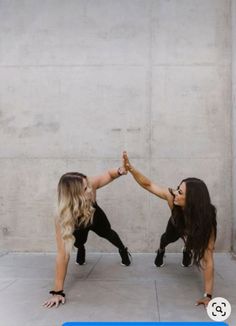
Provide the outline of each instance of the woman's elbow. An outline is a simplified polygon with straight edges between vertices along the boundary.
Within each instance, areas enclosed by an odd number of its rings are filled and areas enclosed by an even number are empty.
[[[214,269],[214,264],[213,255],[211,254],[209,255],[206,256],[208,257],[204,257],[203,260],[203,265],[204,269],[209,269],[207,270],[212,269]]]
[[[209,270],[213,270],[214,268],[214,264],[213,260],[207,260],[205,263],[205,269]]]

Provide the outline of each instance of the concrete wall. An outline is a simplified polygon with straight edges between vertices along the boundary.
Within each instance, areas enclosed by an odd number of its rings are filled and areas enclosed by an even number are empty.
[[[55,249],[53,223],[53,213],[56,206],[56,188],[59,176],[66,171],[81,171],[89,175],[101,173],[109,167],[118,167],[122,149],[127,149],[134,165],[162,186],[176,186],[183,177],[194,176],[203,178],[209,187],[213,203],[218,207],[218,232],[217,251],[228,251],[231,246],[232,225],[231,106],[231,1],[227,0],[113,0],[69,0],[41,0],[0,0],[0,137],[2,145],[0,149],[0,202],[1,248],[8,250],[48,251]],[[131,176],[126,176],[98,192],[98,201],[108,214],[112,225],[132,251],[151,252],[156,249],[169,216],[167,205],[142,189],[133,181]],[[88,242],[88,249],[98,251],[114,251],[114,247],[91,233]],[[169,251],[179,250],[183,245],[179,242],[170,246]]]
[[[232,247],[235,254],[236,254],[236,195],[235,197],[236,191],[236,0],[233,0],[232,3],[232,58],[232,127],[232,155],[233,161],[232,165],[233,181],[233,190],[232,194],[233,206],[233,234]]]

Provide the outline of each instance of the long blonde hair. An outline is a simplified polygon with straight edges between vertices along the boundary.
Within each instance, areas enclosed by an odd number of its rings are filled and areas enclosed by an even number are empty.
[[[61,231],[62,237],[65,243],[65,249],[68,254],[71,250],[75,241],[73,234],[75,227],[81,226],[85,227],[93,221],[93,215],[95,210],[93,207],[93,196],[92,187],[89,181],[85,175],[81,173],[75,172],[70,172],[62,175],[58,184],[58,214],[57,221],[61,227]],[[88,181],[87,182],[87,188],[85,193],[84,186],[84,180]]]

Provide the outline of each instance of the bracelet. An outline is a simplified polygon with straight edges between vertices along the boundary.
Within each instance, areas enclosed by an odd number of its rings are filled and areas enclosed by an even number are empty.
[[[121,168],[120,166],[117,170],[117,172],[118,176],[122,176],[124,174],[121,172]]]
[[[65,297],[65,292],[64,294],[63,290],[57,291],[51,290],[49,293],[53,295],[62,295],[60,296]]]
[[[208,293],[204,293],[203,297],[206,298],[212,299],[212,295]]]

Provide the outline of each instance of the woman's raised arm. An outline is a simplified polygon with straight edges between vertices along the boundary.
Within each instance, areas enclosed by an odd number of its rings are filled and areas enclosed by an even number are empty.
[[[94,189],[98,189],[108,184],[119,177],[127,174],[127,171],[123,164],[123,166],[120,166],[122,167],[110,169],[101,175],[89,178],[92,185]]]
[[[129,160],[128,155],[126,151],[124,151],[123,154],[124,165],[126,169],[130,172],[138,184],[145,189],[154,194],[160,198],[165,200],[169,203],[168,204],[171,209],[173,208],[173,193],[172,195],[168,188],[163,188],[155,184],[149,179],[145,176],[132,165],[131,164]]]

